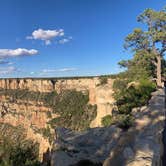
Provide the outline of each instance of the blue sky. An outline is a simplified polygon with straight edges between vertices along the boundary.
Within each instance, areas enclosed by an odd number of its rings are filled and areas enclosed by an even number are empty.
[[[151,8],[159,10],[166,5],[165,0],[0,0],[0,20],[1,24],[0,29],[0,77],[40,77],[79,76],[110,74],[116,73],[120,71],[117,62],[121,60],[130,58],[133,55],[129,52],[124,51],[123,46],[125,36],[129,33],[136,27],[142,27],[142,25],[136,21],[136,17],[146,8]]]

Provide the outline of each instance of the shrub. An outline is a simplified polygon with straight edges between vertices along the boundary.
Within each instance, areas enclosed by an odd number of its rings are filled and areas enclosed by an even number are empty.
[[[34,142],[31,140],[26,139],[26,135],[24,132],[25,130],[21,126],[15,127],[12,126],[7,124],[0,124],[0,143],[1,141],[0,148],[0,165],[9,166],[18,166],[16,165],[23,166],[39,166],[40,164],[40,162],[38,160],[39,144]]]
[[[107,115],[103,117],[101,122],[104,127],[110,126],[112,122],[112,118],[111,115]]]
[[[115,94],[114,95],[117,105],[119,112],[120,113],[125,114],[129,114],[132,110],[132,108],[137,107],[139,107],[143,105],[146,105],[151,96],[151,94],[155,89],[155,84],[152,82],[148,80],[142,79],[144,80],[141,80],[134,85],[128,86],[130,84],[127,84],[125,80],[123,83],[123,80],[117,80],[113,83],[115,84],[114,87]]]
[[[54,112],[58,113],[59,117],[52,119],[51,119],[49,123],[50,123],[52,127],[59,126],[69,128],[75,130],[81,130],[85,129],[89,127],[91,121],[95,118],[96,114],[96,106],[89,105],[88,103],[89,99],[88,94],[84,94],[84,93],[71,90],[67,90],[69,91],[65,91],[60,94],[58,99],[56,105],[54,105]]]
[[[131,116],[129,115],[123,115],[119,116],[119,119],[118,126],[123,129],[126,130],[130,127],[132,126],[133,122],[133,120]]]
[[[100,82],[98,86],[102,85],[107,84],[108,80],[109,79],[105,76],[100,76],[99,78]]]

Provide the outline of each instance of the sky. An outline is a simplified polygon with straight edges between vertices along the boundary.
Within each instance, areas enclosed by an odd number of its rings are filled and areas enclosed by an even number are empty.
[[[138,27],[144,28],[143,25],[136,21],[137,16],[147,8],[152,8],[156,10],[162,9],[166,4],[166,0],[0,0],[0,7],[0,77],[54,77],[77,76],[87,76],[119,73],[121,70],[117,64],[121,59],[128,59],[132,57],[132,53],[124,50],[123,46],[125,37],[135,28]]]

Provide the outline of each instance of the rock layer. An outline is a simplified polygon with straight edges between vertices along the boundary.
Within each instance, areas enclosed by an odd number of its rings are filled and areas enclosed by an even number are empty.
[[[27,139],[31,139],[39,143],[39,156],[42,161],[43,154],[51,147],[51,146],[48,139],[44,138],[42,134],[38,132],[37,131],[41,129],[46,128],[47,124],[47,123],[49,120],[49,119],[46,113],[51,111],[51,108],[49,108],[45,107],[42,103],[39,102],[39,103],[31,101],[25,101],[21,100],[13,101],[9,99],[4,96],[0,96],[1,99],[0,104],[0,123],[9,124],[13,126],[18,126],[20,125],[24,127],[25,131],[26,134],[27,132]],[[55,116],[57,115],[52,115]]]
[[[90,78],[68,79],[29,79],[31,78],[23,79],[0,79],[0,89],[11,90],[16,90],[18,89],[44,93],[45,92],[50,92],[55,91],[59,93],[63,90],[70,90],[74,89],[78,91],[83,91],[81,92],[88,91],[89,93],[89,104],[97,104],[97,117],[92,122],[90,127],[94,127],[101,126],[101,121],[102,117],[108,114],[111,114],[113,106],[114,100],[112,96],[113,90],[112,91],[113,80],[109,78],[106,84],[100,85],[100,79],[96,77],[97,78]],[[43,103],[41,102],[30,100],[30,101],[14,99],[10,98],[10,96],[4,96],[2,91],[2,95],[0,92],[0,123],[6,123],[10,124],[14,126],[23,125],[23,126],[27,132],[27,137],[36,141],[40,144],[39,153],[42,160],[42,156],[51,146],[48,139],[44,138],[42,134],[36,131],[47,127],[47,123],[50,119],[47,114],[51,112],[53,119],[56,115],[52,114],[52,109],[43,105]]]
[[[96,104],[97,106],[97,116],[95,120],[91,123],[91,127],[97,127],[101,126],[101,120],[105,115],[112,114],[112,111],[114,103],[115,102],[112,93],[113,95],[113,88],[112,90],[113,81],[112,79],[108,79],[107,83],[102,85],[100,85],[100,78],[96,77],[92,78],[88,78],[58,79],[29,79],[31,78],[23,79],[0,79],[0,88],[5,89],[26,89],[30,91],[41,92],[46,92],[57,91],[58,93],[63,90],[68,90],[75,89],[78,91],[88,91],[89,93],[89,103],[93,105]]]

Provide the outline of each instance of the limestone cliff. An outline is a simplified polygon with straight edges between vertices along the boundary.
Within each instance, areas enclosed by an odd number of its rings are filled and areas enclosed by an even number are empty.
[[[90,127],[96,127],[101,126],[101,119],[106,115],[112,113],[113,103],[114,105],[114,100],[112,96],[113,90],[112,91],[113,80],[108,78],[107,83],[101,85],[100,78],[96,77],[97,78],[61,79],[29,79],[31,78],[25,79],[0,79],[0,123],[5,123],[10,124],[14,126],[23,125],[27,133],[27,137],[36,141],[41,145],[39,149],[40,159],[42,159],[43,155],[47,150],[51,148],[50,138],[44,136],[43,133],[46,129],[50,127],[48,123],[50,119],[58,116],[53,112],[52,108],[35,98],[33,92],[43,94],[52,92],[56,92],[60,93],[65,90],[74,90],[84,92],[88,91],[89,99],[89,104],[97,105],[97,115],[95,119],[91,123]],[[30,94],[32,91],[32,94],[27,100],[24,96],[24,92],[26,94],[27,90]],[[52,135],[48,137],[54,137],[54,130],[51,130]],[[19,98],[13,97],[19,93]],[[14,92],[14,96],[10,95]]]
[[[107,83],[102,85],[100,85],[100,78],[98,77],[93,77],[95,78],[90,78],[60,79],[29,79],[31,78],[25,79],[0,79],[0,88],[5,89],[26,89],[30,91],[41,92],[49,92],[54,91],[59,92],[63,90],[70,89],[75,89],[78,91],[84,91],[88,90],[89,92],[89,103],[94,105],[95,103],[97,106],[97,116],[95,120],[91,123],[91,127],[97,127],[101,126],[101,118],[108,114],[111,114],[114,103],[112,86],[113,85],[113,81],[112,79],[108,79]]]
[[[51,108],[46,107],[41,103],[37,103],[32,101],[28,101],[20,100],[14,101],[11,99],[4,96],[0,96],[0,109],[1,111],[0,116],[1,114],[0,123],[2,123],[9,124],[13,126],[17,126],[19,125],[23,126],[26,131],[27,135],[27,139],[31,139],[39,143],[39,156],[42,161],[43,154],[51,147],[51,146],[48,139],[43,137],[43,135],[39,132],[37,131],[40,129],[46,128],[47,124],[47,123],[49,120],[49,119],[46,113],[51,111]]]

